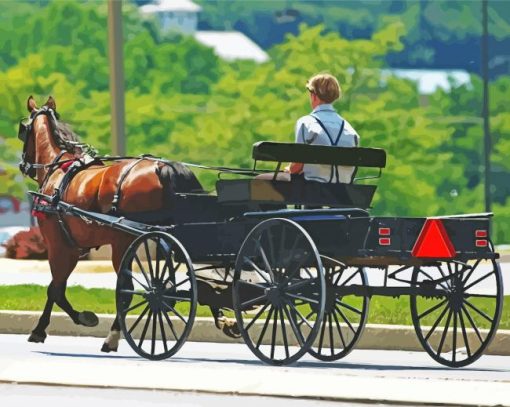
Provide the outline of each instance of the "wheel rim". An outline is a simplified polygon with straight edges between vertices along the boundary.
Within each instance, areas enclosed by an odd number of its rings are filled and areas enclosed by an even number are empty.
[[[118,275],[116,295],[117,313],[124,337],[132,348],[141,356],[153,360],[165,359],[176,353],[184,343],[191,330],[196,312],[196,283],[193,267],[188,255],[178,240],[168,234],[161,232],[150,232],[139,237],[130,245],[123,258]]]
[[[233,299],[238,326],[246,344],[258,358],[267,363],[281,365],[297,361],[309,348],[317,335],[324,311],[325,299],[325,285],[323,267],[315,245],[305,230],[295,222],[287,219],[269,219],[256,226],[247,236],[240,249],[236,262],[233,291]]]
[[[309,351],[312,356],[323,361],[333,361],[347,356],[352,350],[362,335],[367,320],[369,305],[369,297],[351,295],[342,297],[335,293],[335,287],[342,287],[356,285],[367,286],[367,277],[364,269],[360,267],[354,268],[339,264],[331,267],[326,267],[325,277],[326,283],[326,302],[323,320],[317,338]]]
[[[501,272],[498,264],[493,260],[478,260],[465,263],[454,261],[426,267],[414,267],[411,284],[444,290],[444,294],[433,298],[423,295],[411,295],[411,310],[413,322],[419,340],[426,351],[439,363],[452,367],[462,367],[474,362],[481,356],[492,340],[499,324],[503,298]]]

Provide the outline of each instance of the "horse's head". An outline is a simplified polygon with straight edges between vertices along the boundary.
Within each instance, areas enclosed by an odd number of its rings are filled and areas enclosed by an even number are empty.
[[[56,122],[58,115],[56,111],[56,104],[54,99],[50,96],[45,104],[39,109],[34,99],[31,95],[27,101],[27,109],[29,113],[28,118],[22,120],[19,125],[18,138],[24,143],[23,148],[22,160],[19,165],[20,171],[34,180],[36,176],[36,169],[43,168],[45,163],[38,163],[36,155],[38,141],[43,142],[47,142],[50,140],[38,140],[38,135],[40,139],[41,130],[44,130],[47,134],[51,132],[50,125],[51,122]]]

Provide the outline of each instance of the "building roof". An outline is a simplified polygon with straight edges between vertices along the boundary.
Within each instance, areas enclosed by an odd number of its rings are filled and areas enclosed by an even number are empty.
[[[450,81],[457,85],[471,85],[471,80],[469,72],[462,70],[443,70],[421,69],[383,69],[383,75],[392,75],[400,78],[412,80],[417,82],[419,93],[423,95],[432,94],[439,88],[449,91],[451,87]]]
[[[226,60],[233,60],[244,59],[253,60],[259,63],[265,62],[270,59],[266,52],[262,49],[253,41],[242,33],[235,31],[199,31],[195,33],[195,38],[202,44],[214,49],[216,55]]]
[[[199,12],[203,9],[200,6],[194,3],[190,0],[156,0],[154,3],[145,5],[140,8],[141,12],[149,14],[151,13],[166,12],[174,12],[178,11],[189,12]]]

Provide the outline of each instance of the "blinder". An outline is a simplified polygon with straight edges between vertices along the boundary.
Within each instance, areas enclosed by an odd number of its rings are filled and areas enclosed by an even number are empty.
[[[18,139],[24,143],[26,143],[29,135],[32,129],[32,124],[33,120],[31,118],[21,119],[19,126],[18,135]]]

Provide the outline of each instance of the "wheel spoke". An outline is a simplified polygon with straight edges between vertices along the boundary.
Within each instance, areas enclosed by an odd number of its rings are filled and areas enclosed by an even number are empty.
[[[469,293],[465,293],[464,296],[464,298],[476,297],[477,298],[491,298],[495,299],[499,297],[496,295],[484,294],[480,294],[472,293],[474,294]]]
[[[344,339],[343,333],[342,332],[340,323],[336,314],[336,313],[333,312],[333,317],[335,320],[335,321],[341,340],[344,350],[346,347],[346,343]]]
[[[174,326],[170,318],[167,313],[168,312],[162,311],[163,316],[164,315],[167,322],[176,341],[178,341],[178,337],[175,330]]]
[[[152,329],[151,344],[151,355],[154,355],[155,351],[156,337],[157,316],[156,312],[155,314],[154,312],[153,317]]]
[[[138,291],[125,289],[120,289],[119,292],[124,294],[139,295],[144,296],[146,293],[142,291]]]
[[[278,319],[278,308],[275,308],[274,318],[273,325],[272,335],[271,340],[271,349],[270,358],[273,359],[274,359],[275,348],[276,342],[277,325]]]
[[[149,310],[148,316],[143,329],[142,332],[138,345],[138,348],[142,348],[142,345],[145,339],[145,336],[147,332],[148,328],[149,325],[153,314],[152,310]]]
[[[421,268],[419,266],[419,271],[427,277],[428,277],[431,282],[434,283],[438,284],[444,289],[448,291],[449,291],[449,287],[444,285],[441,281],[441,283],[437,283],[435,279],[434,278],[430,276],[430,274],[426,272]]]
[[[468,337],[464,321],[462,314],[462,309],[461,309],[458,314],[459,314],[459,320],[461,327],[463,338],[468,356],[468,358],[471,358],[471,354],[470,350]]]
[[[284,310],[284,311],[288,319],[294,334],[294,335],[298,341],[298,343],[302,346],[304,342],[304,339],[294,320],[290,314],[290,312],[285,306],[281,308]]]
[[[330,347],[331,352],[331,356],[333,356],[335,352],[334,351],[334,346],[333,333],[333,329],[332,318],[331,314],[328,314],[329,331]]]
[[[145,299],[135,305],[132,306],[128,308],[123,310],[122,312],[125,314],[132,311],[137,308],[138,308],[142,305],[147,303],[147,300]]]
[[[321,326],[320,336],[319,340],[318,349],[318,353],[320,354],[322,350],[323,344],[324,336],[326,325],[326,319],[323,319]]]
[[[343,274],[343,272],[347,269],[342,267],[336,272],[332,271],[332,276],[337,273],[338,273],[338,275],[333,283],[334,286],[337,286]],[[356,274],[355,272],[354,275]]]
[[[348,304],[343,302],[338,299],[335,299],[335,303],[346,308],[355,313],[359,315],[362,315],[362,311]]]
[[[155,279],[154,270],[153,270],[151,258],[149,249],[148,245],[147,240],[145,240],[143,241],[146,255],[146,257],[151,278],[153,280]]]
[[[303,323],[304,323],[311,329],[313,329],[312,325],[308,322],[307,318],[304,317],[292,302],[286,299],[284,299],[284,300],[300,318],[302,322]],[[310,315],[313,314],[312,312]]]
[[[445,325],[441,338],[438,348],[437,353],[436,353],[438,357],[440,356],[444,342],[445,341],[449,326],[452,314],[453,311],[450,308]]]
[[[464,286],[467,283],[471,276],[474,271],[480,263],[482,259],[478,259],[473,266],[470,267],[470,269],[469,273],[468,273],[463,281]]]
[[[148,276],[137,254],[135,254],[134,258],[146,280],[150,288],[152,285],[151,281]]]
[[[262,329],[261,333],[259,337],[256,345],[256,349],[258,349],[260,346],[264,337],[268,326],[273,314],[275,308],[272,305],[270,309],[270,310]]]
[[[135,280],[137,283],[147,291],[151,290],[150,289],[148,286],[142,283],[133,275],[132,271],[131,271],[126,268],[122,270],[122,274],[123,273]]]
[[[259,284],[258,284],[243,280],[238,280],[237,283],[246,285],[258,288],[259,289],[265,290],[267,287],[268,286],[263,286]]]
[[[168,347],[167,342],[165,329],[164,328],[162,316],[161,317],[162,311],[159,311],[157,315],[158,317],[161,334],[165,353],[168,352]]]
[[[425,340],[428,341],[428,340],[435,330],[441,321],[448,310],[449,308],[447,304],[445,307],[438,318],[433,325],[425,337]]]
[[[164,291],[165,292],[169,290],[174,290],[178,288],[180,286],[188,282],[190,282],[190,279],[188,278],[184,280],[183,280],[177,284],[172,287],[169,288]]]
[[[299,299],[304,301],[307,303],[319,304],[319,301],[311,298],[305,297],[301,295],[295,294],[293,294],[286,292],[285,295],[292,298],[297,299]]]
[[[317,281],[317,279],[313,278],[315,279],[309,279],[303,280],[285,287],[284,286],[285,291],[288,291],[295,290],[302,287],[309,285],[315,284]]]
[[[344,286],[349,282],[350,282],[359,272],[361,276],[361,270],[359,267],[348,279],[343,282],[340,286]]]
[[[356,332],[349,320],[347,318],[342,311],[336,304],[335,307],[335,308],[340,315],[341,317],[346,323],[349,327],[353,333],[354,335]]]
[[[240,304],[240,310],[243,311],[244,311],[251,306],[254,305],[267,298],[267,296],[268,295],[264,294],[263,295],[247,301]]]
[[[483,339],[475,323],[470,314],[464,305],[462,305],[462,310],[466,315],[473,329],[474,329],[477,336],[481,343],[483,344]]]
[[[453,315],[453,325],[452,346],[452,362],[454,362],[454,364],[456,360],[457,342],[457,312],[454,312]]]
[[[492,324],[493,320],[486,314],[471,303],[465,299],[464,298],[464,303],[467,305],[484,318]]]
[[[475,285],[480,282],[484,280],[488,277],[496,273],[495,272],[493,269],[492,271],[486,274],[473,282],[469,285],[464,287],[464,291],[468,291],[467,290]]]
[[[263,313],[267,308],[270,304],[271,303],[266,303],[258,312],[244,329],[247,331],[248,331]]]
[[[128,331],[129,334],[131,334],[138,324],[149,310],[149,304],[147,304],[147,305],[145,308],[135,321]]]
[[[260,241],[257,242],[257,247],[260,254],[262,258],[263,263],[267,273],[270,275],[271,282],[275,282],[275,277],[272,269],[267,258],[267,256],[262,246]]]
[[[280,320],[282,327],[282,333],[284,345],[285,350],[286,358],[290,358],[288,343],[286,329],[284,317],[284,314],[280,308],[279,312]]]
[[[160,244],[160,239],[158,236],[156,239],[156,257],[155,262],[156,260],[156,266],[155,275],[157,280],[159,280],[160,267],[159,264],[159,252],[158,248]]]
[[[271,282],[264,274],[264,273],[252,260],[245,256],[243,260],[244,260],[244,262],[249,264],[267,283],[271,284]]]
[[[187,322],[184,318],[180,313],[176,311],[176,309],[167,303],[163,300],[162,299],[162,304],[174,314],[180,319],[185,323],[183,324],[187,324]]]
[[[163,298],[169,299],[177,301],[182,301],[191,302],[192,300],[191,298],[185,297],[176,296],[162,295]]]
[[[416,317],[419,319],[423,319],[422,318],[428,315],[439,308],[447,302],[447,299],[444,299],[444,300],[437,304],[432,307],[426,311],[425,311]]]

